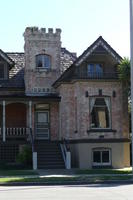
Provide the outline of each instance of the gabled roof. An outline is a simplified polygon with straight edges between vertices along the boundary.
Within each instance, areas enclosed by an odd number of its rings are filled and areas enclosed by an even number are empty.
[[[7,56],[12,60],[13,60],[14,65],[13,66],[9,71],[9,79],[5,80],[0,80],[0,89],[5,88],[13,88],[17,89],[22,88],[23,90],[25,86],[24,83],[24,53],[13,52],[11,53],[6,53]]]
[[[102,46],[113,58],[114,56],[114,60],[115,58],[117,62],[121,62],[119,61],[123,58],[107,43],[102,37],[101,35],[97,40],[88,47],[77,59],[74,63],[74,64],[78,66],[79,65],[91,54],[92,54],[97,47]]]
[[[100,52],[104,53],[108,53],[110,55],[115,59],[117,63],[121,63],[120,62],[122,58],[106,41],[101,37],[103,36],[101,36],[87,48],[75,61],[60,77],[56,80],[53,84],[54,87],[58,86],[63,80],[63,82],[67,82],[72,78],[70,77],[74,76],[74,71],[75,67],[80,65],[86,60],[88,56],[94,53],[96,54],[96,53]]]
[[[13,64],[14,66],[14,61],[5,53],[0,49],[0,55],[8,64],[12,66]]]
[[[9,71],[9,79],[7,80],[0,80],[0,90],[6,88],[4,89],[11,88],[18,89],[20,88],[25,89],[24,78],[24,69],[25,65],[24,52],[8,52],[4,53],[1,49],[2,56],[3,55],[13,62],[13,66]],[[62,72],[66,70],[75,60],[76,59],[76,55],[75,54],[70,52],[65,48],[61,48],[61,64]]]

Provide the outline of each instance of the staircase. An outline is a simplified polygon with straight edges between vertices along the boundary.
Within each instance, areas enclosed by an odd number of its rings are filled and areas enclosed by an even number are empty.
[[[38,169],[61,169],[65,168],[65,166],[61,151],[59,143],[55,142],[47,142],[39,140],[37,141],[35,141],[35,150],[37,153],[37,159]]]

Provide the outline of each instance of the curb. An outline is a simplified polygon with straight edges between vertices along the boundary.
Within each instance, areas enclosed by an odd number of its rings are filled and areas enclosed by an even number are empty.
[[[57,181],[53,182],[21,182],[5,183],[0,183],[0,186],[53,186],[60,185],[58,186],[65,185],[81,185],[96,184],[94,185],[99,184],[117,184],[121,185],[128,184],[130,185],[133,184],[133,180],[121,181],[114,180],[112,181],[95,181],[97,182],[89,181],[66,181],[60,182],[62,181],[55,182]]]

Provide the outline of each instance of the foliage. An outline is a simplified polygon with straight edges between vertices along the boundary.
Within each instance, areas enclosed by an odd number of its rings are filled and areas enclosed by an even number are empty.
[[[32,175],[38,175],[37,171],[33,170],[35,171],[31,170],[26,170],[20,169],[22,170],[18,169],[14,170],[13,168],[13,170],[9,169],[10,170],[4,169],[2,170],[0,170],[0,176],[10,176],[8,177],[13,176],[25,176],[29,175],[27,176]]]
[[[30,146],[26,145],[24,145],[22,149],[17,156],[16,160],[18,164],[19,163],[22,164],[26,166],[32,166],[32,150]]]
[[[130,98],[131,91],[130,82],[130,73],[131,69],[130,64],[130,60],[128,58],[124,57],[124,60],[123,58],[118,66],[119,79],[122,81],[125,88],[125,90],[129,98]]]

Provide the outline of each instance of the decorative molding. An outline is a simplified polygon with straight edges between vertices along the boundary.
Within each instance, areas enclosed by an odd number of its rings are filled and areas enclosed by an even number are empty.
[[[104,39],[101,39],[92,47],[82,56],[81,57],[75,64],[76,66],[80,65],[83,61],[85,61],[88,56],[93,52],[94,52],[94,51],[97,47],[101,45],[112,57],[114,57],[117,62],[120,62],[120,58],[117,57],[113,52],[110,47],[108,47],[102,40]]]

